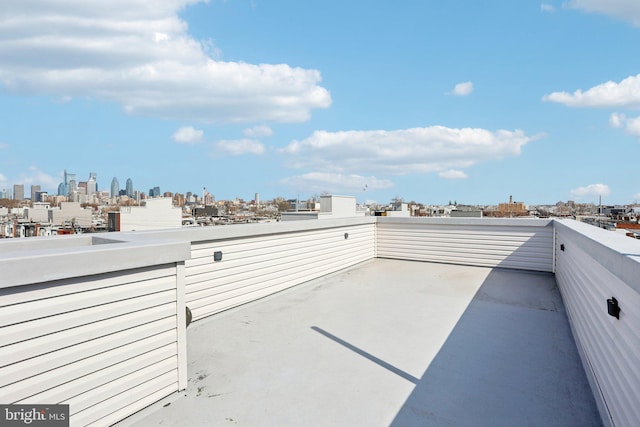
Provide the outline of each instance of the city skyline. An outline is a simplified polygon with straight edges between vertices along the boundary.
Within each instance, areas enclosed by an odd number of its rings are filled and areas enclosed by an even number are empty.
[[[640,185],[633,179],[640,150],[640,60],[632,49],[640,43],[640,3],[632,1],[581,0],[478,4],[466,0],[444,4],[416,1],[401,4],[327,1],[315,5],[291,1],[202,1],[194,0],[85,2],[72,0],[62,6],[39,0],[8,4],[0,20],[4,29],[0,34],[0,190],[19,184],[55,194],[66,170],[86,181],[90,171],[97,173],[100,190],[107,190],[112,178],[131,179],[139,191],[157,187],[172,193],[210,189],[217,199],[250,198],[257,191],[265,200],[280,196],[305,198],[324,192],[356,196],[358,201],[386,202],[395,197],[438,204],[451,200],[469,204],[498,204],[510,196],[533,205],[568,200],[585,203],[628,204],[640,199]]]

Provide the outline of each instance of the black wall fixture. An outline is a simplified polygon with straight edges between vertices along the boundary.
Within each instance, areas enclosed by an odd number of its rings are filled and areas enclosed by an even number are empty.
[[[619,319],[619,314],[621,310],[618,303],[617,299],[615,297],[611,297],[613,298],[607,299],[607,304],[608,314]]]
[[[185,307],[186,309],[186,326],[188,327],[192,321],[192,313],[189,307]]]
[[[348,233],[344,233],[344,238],[347,239],[348,239],[349,235]]]
[[[560,250],[563,251],[565,250],[565,248],[564,244],[561,244],[560,246]]]
[[[222,251],[215,251],[214,254],[214,261],[221,261],[222,259]]]

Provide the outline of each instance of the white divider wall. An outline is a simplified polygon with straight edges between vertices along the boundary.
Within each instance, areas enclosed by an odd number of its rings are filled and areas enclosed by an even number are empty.
[[[108,425],[179,389],[178,358],[178,319],[177,304],[177,265],[164,265],[120,272],[0,289],[0,319],[2,340],[0,344],[0,401],[4,403],[35,404],[70,404],[71,425],[84,425],[95,422]]]
[[[189,243],[148,239],[142,242],[115,232],[110,239],[86,235],[45,238],[29,238],[19,242],[0,242],[0,392],[0,402],[7,404],[69,404],[70,426],[97,425],[110,425],[136,412],[146,406],[187,386],[186,333],[184,301],[184,261],[189,255]]]
[[[555,221],[556,237],[556,278],[570,321],[575,339],[605,424],[620,426],[637,426],[640,419],[640,327],[640,243],[636,240],[589,225],[570,220]],[[620,320],[607,314],[607,299],[615,296],[621,308]]]
[[[373,258],[375,254],[375,222],[371,219],[357,221],[351,220],[341,222],[348,225],[338,225],[330,228],[325,226],[330,220],[296,222],[298,229],[253,236],[248,235],[225,239],[193,242],[191,260],[186,261],[186,302],[196,320],[213,314],[263,297],[293,286]],[[222,261],[214,261],[214,252],[222,252]]]
[[[553,272],[553,229],[549,220],[529,219],[421,218],[407,218],[377,217],[377,257],[458,264],[509,268]]]

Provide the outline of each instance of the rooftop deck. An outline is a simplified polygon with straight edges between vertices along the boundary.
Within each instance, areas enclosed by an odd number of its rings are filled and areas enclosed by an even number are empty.
[[[640,241],[571,220],[448,218],[347,217],[230,227],[205,227],[60,238],[34,238],[0,243],[0,404],[69,404],[70,426],[126,424],[143,425],[510,425],[575,425],[638,426],[640,414]],[[193,313],[193,323],[186,329],[186,307]]]
[[[465,426],[470,425],[512,426],[517,425],[601,425],[601,419],[574,341],[553,273],[382,259],[373,259],[192,324],[187,330],[188,360],[188,387],[123,420],[120,425],[158,426],[231,425],[255,426],[324,425],[410,426],[415,425]]]

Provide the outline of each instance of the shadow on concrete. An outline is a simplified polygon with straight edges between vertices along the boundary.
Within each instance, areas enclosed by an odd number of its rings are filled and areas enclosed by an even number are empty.
[[[396,367],[316,326],[313,330],[416,385],[413,391],[392,422],[392,426],[598,426],[602,424],[573,339],[561,299],[553,275],[546,273],[532,273],[495,268],[485,280],[444,344],[422,377],[418,379]]]
[[[572,336],[565,311],[553,275],[500,269],[495,268],[489,275],[478,291],[442,347],[394,419],[392,426],[514,426],[518,425],[547,426],[598,426],[602,424]]]
[[[312,326],[311,329],[319,333],[354,352],[395,374],[415,384],[419,383],[419,379],[381,359],[353,345],[330,333],[316,326]]]

